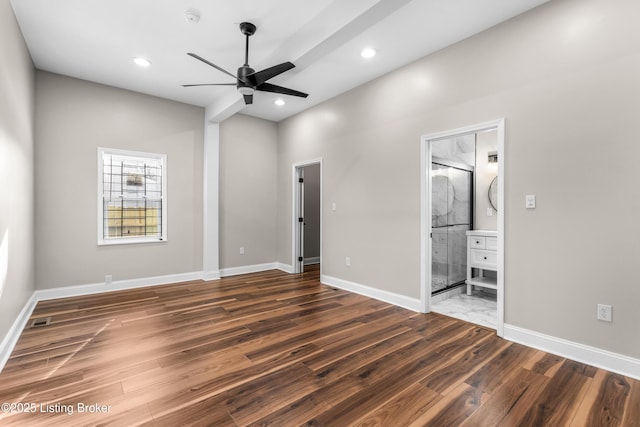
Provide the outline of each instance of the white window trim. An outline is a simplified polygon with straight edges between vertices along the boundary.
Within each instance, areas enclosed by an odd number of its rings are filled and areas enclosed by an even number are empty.
[[[163,243],[168,241],[167,226],[167,158],[166,154],[162,154],[98,147],[97,154],[98,173],[97,176],[97,208],[98,214],[97,241],[99,246],[106,246],[128,244],[153,243]],[[103,185],[104,163],[103,158],[104,154],[145,157],[159,159],[162,163],[162,188],[163,192],[161,197],[162,209],[161,219],[162,223],[161,233],[161,237],[149,237],[143,236],[126,238],[124,237],[109,239],[104,239],[104,218],[103,195]]]

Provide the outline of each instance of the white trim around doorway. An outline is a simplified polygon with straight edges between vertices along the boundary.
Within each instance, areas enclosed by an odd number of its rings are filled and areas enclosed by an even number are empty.
[[[427,237],[431,234],[431,222],[427,220],[428,213],[431,212],[430,183],[430,164],[427,160],[431,158],[431,150],[429,142],[493,129],[497,129],[498,147],[498,201],[497,224],[498,247],[497,297],[497,336],[504,337],[504,291],[505,287],[504,274],[504,220],[505,216],[504,185],[505,158],[504,154],[505,136],[505,118],[495,120],[459,128],[425,135],[421,136],[421,176],[420,180],[421,202],[421,271],[420,275],[421,285],[420,295],[421,305],[421,311],[426,313],[431,311],[431,294],[430,290],[431,274],[431,239]]]

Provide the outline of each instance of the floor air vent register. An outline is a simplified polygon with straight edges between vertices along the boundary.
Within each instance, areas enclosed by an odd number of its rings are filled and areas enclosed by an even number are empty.
[[[38,327],[48,326],[51,322],[51,317],[47,317],[45,318],[38,318],[33,320],[30,326],[31,328]]]

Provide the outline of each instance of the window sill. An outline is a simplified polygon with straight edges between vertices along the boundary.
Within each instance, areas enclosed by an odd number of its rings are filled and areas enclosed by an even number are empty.
[[[112,246],[116,245],[139,244],[160,243],[164,243],[168,242],[166,238],[161,239],[157,238],[118,238],[120,239],[98,240],[98,246]]]

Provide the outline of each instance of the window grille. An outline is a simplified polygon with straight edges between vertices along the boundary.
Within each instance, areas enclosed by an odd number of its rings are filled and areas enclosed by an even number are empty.
[[[99,240],[99,244],[132,243],[166,240],[166,156],[157,154],[130,152],[119,150],[99,149],[99,156]]]

